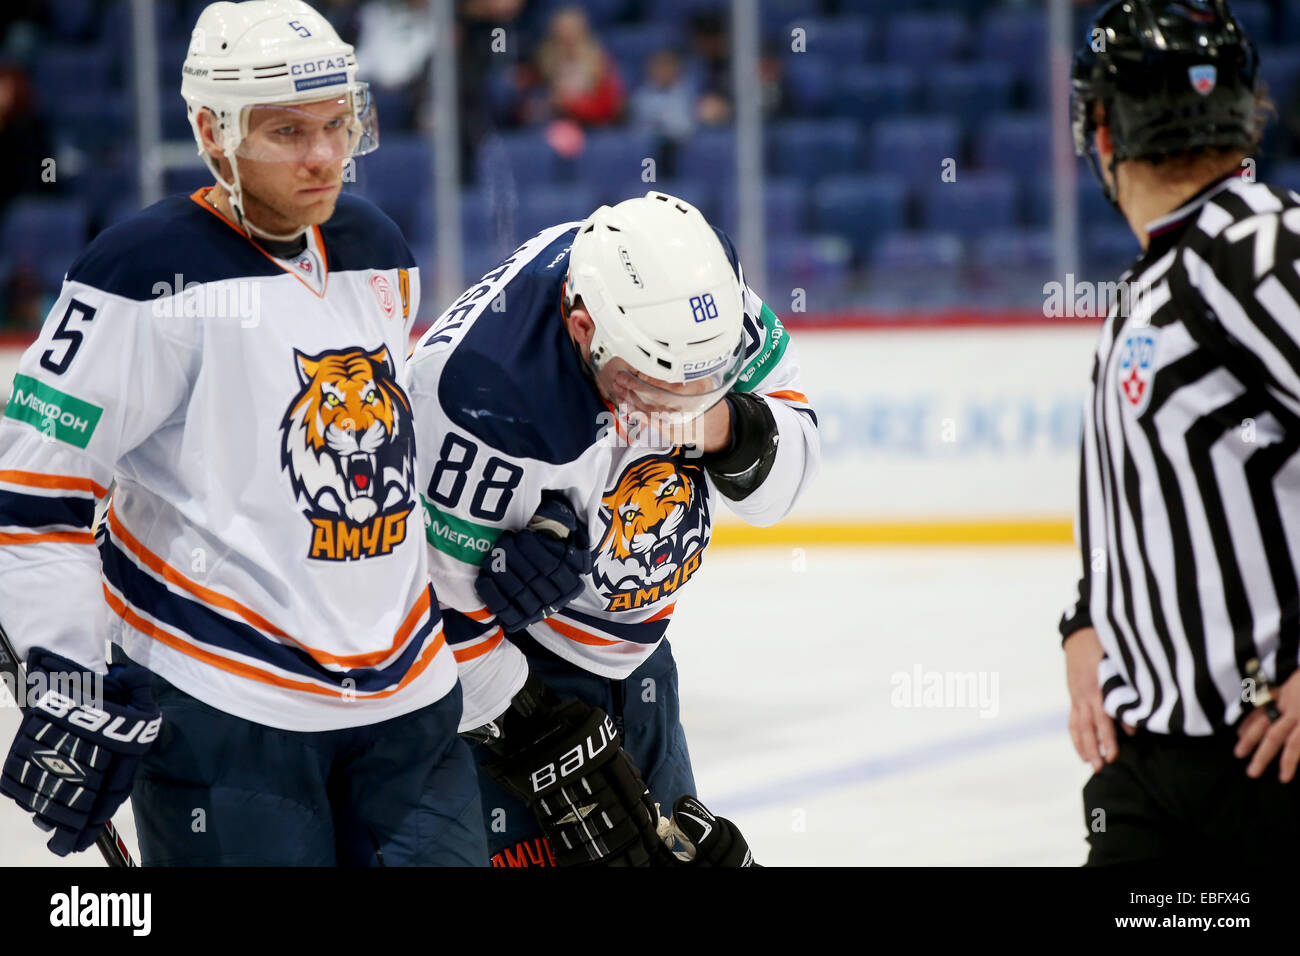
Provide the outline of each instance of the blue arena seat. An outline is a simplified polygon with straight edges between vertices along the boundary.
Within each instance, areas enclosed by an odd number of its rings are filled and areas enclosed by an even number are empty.
[[[1117,280],[1122,271],[1134,263],[1140,253],[1138,242],[1131,230],[1124,225],[1106,225],[1090,228],[1085,232],[1084,253],[1086,267],[1091,275],[1106,281]]]
[[[49,8],[49,22],[57,25],[61,36],[80,40],[92,38],[99,19],[100,12],[98,0],[48,0]]]
[[[766,246],[767,279],[762,288],[755,289],[759,296],[772,303],[773,310],[782,314],[787,312],[795,289],[802,289],[805,309],[811,312],[832,310],[842,307],[850,276],[851,249],[847,241],[835,236],[790,236],[786,237],[769,237]]]
[[[864,258],[883,235],[897,231],[903,228],[907,192],[906,183],[897,177],[846,175],[826,178],[815,187],[813,194],[814,227],[817,232],[841,235],[849,241],[860,259]]]
[[[872,265],[887,270],[908,270],[953,269],[963,264],[965,257],[965,247],[960,237],[950,234],[915,231],[901,231],[886,235],[876,246],[872,258]]]
[[[1008,6],[992,10],[981,20],[975,37],[975,49],[980,58],[997,60],[1010,66],[1018,79],[1045,86],[1047,27],[1046,16],[1042,9]]]
[[[855,119],[864,124],[871,124],[881,119],[907,114],[916,106],[918,83],[916,72],[909,66],[902,64],[843,66],[836,64],[837,87],[831,109],[832,114]]]
[[[763,199],[767,239],[770,240],[803,233],[808,218],[809,204],[807,182],[798,178],[766,178],[763,185]],[[721,215],[719,225],[734,237],[736,233],[738,221],[738,202],[735,188],[724,191],[721,202]]]
[[[1013,226],[1017,221],[1018,191],[1015,177],[1003,172],[959,173],[954,182],[935,181],[926,187],[922,195],[923,221],[925,227],[936,232],[950,232],[969,238],[977,237],[987,232]]]
[[[996,114],[978,127],[975,146],[976,158],[981,167],[990,169],[1001,168],[1023,177],[1045,177],[1050,174],[1051,154],[1051,120],[1046,114],[1013,112]]]
[[[680,50],[682,46],[679,31],[675,22],[664,19],[638,25],[611,27],[601,31],[599,37],[601,44],[617,65],[625,83],[630,89],[635,88],[644,78],[645,65],[653,54],[664,49]]]
[[[943,117],[918,116],[897,118],[880,122],[871,130],[868,160],[869,168],[877,173],[897,175],[912,183],[929,181],[938,178],[943,170],[944,161],[958,157],[961,143],[960,127],[955,120]]]
[[[45,288],[52,292],[56,290],[68,268],[80,253],[86,241],[89,216],[86,202],[80,199],[54,199],[23,196],[11,202],[0,226],[0,248],[5,252],[7,271],[17,267],[33,270],[40,278]]]
[[[723,177],[734,177],[735,163],[735,133],[731,128],[717,127],[700,129],[682,145],[677,164],[677,174],[684,178],[718,181]]]
[[[762,36],[774,44],[789,50],[790,29],[820,16],[822,12],[816,5],[810,5],[808,0],[764,0],[757,4]]]
[[[775,175],[801,176],[813,180],[829,175],[847,172],[862,168],[862,145],[858,124],[846,119],[808,120],[788,120],[772,124],[768,138],[768,154],[771,169]]]
[[[466,245],[473,243],[490,246],[507,252],[516,245],[519,196],[517,192],[506,190],[494,190],[483,187],[468,188],[462,192],[461,209],[462,237]]]
[[[804,56],[828,58],[842,66],[865,62],[872,52],[873,31],[871,22],[862,17],[822,17],[805,15],[794,18],[787,24],[779,46],[788,62]],[[792,51],[794,36],[791,31],[795,28],[803,28],[803,52]]]
[[[785,87],[789,97],[789,106],[792,112],[800,116],[819,116],[825,114],[834,104],[836,97],[838,65],[829,59],[808,54],[791,54],[785,59],[784,74]]]
[[[1081,224],[1085,226],[1114,224],[1120,222],[1119,213],[1111,206],[1091,172],[1081,165],[1076,174],[1079,216]],[[1032,226],[1047,227],[1051,222],[1054,198],[1052,177],[1036,178],[1027,184],[1027,193],[1025,197],[1026,221]]]
[[[426,137],[409,134],[398,134],[382,138],[379,150],[355,160],[356,187],[359,193],[377,205],[396,222],[406,236],[421,238],[432,235],[428,227],[417,223],[417,217],[426,210],[426,198],[431,202],[432,176],[432,145]]]
[[[521,190],[553,182],[557,179],[561,161],[547,142],[541,129],[524,131],[500,133],[486,137],[478,147],[477,166],[478,184]]]
[[[1039,274],[1053,266],[1055,255],[1055,245],[1052,234],[1046,230],[1018,229],[1001,229],[990,231],[980,237],[977,243],[972,244],[971,262],[977,267],[995,274],[1002,270],[1037,270]]]
[[[642,181],[646,159],[655,159],[657,174],[658,156],[656,137],[652,134],[631,129],[590,130],[586,135],[584,149],[574,162],[574,172],[577,181],[595,186],[601,199],[616,201],[634,195],[643,195],[646,190],[655,187]]]
[[[959,12],[938,11],[897,14],[889,20],[885,29],[884,52],[885,59],[892,62],[920,64],[931,66],[955,59],[963,52],[967,44],[969,27],[966,18]]]
[[[872,255],[866,292],[868,302],[876,307],[893,310],[911,310],[948,307],[968,304],[968,291],[961,280],[965,261],[965,247],[959,236],[938,233],[905,231],[887,235],[876,246]]]
[[[521,242],[545,228],[564,222],[583,220],[597,207],[596,191],[592,186],[582,183],[541,186],[520,194],[515,238],[516,242]]]
[[[111,55],[107,49],[99,46],[49,46],[44,48],[32,67],[34,83],[40,106],[47,115],[57,116],[65,100],[89,92],[109,90],[111,74]],[[179,85],[179,68],[176,84]]]
[[[925,104],[927,109],[937,114],[947,114],[963,118],[967,123],[979,121],[993,113],[1006,111],[1011,107],[1015,75],[1013,66],[1000,61],[985,60],[980,62],[940,65],[925,73]]]

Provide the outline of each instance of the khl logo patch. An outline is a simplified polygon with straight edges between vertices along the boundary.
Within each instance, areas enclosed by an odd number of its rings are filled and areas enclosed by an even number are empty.
[[[1158,329],[1148,328],[1128,335],[1123,341],[1117,375],[1118,386],[1121,394],[1135,414],[1140,415],[1148,406],[1155,365],[1155,357]]]

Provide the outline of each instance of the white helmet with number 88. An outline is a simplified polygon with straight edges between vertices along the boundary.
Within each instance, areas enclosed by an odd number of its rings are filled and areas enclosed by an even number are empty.
[[[352,46],[344,44],[328,21],[302,0],[246,0],[240,3],[218,2],[205,6],[194,28],[182,71],[181,93],[187,104],[188,118],[201,154],[220,184],[230,193],[232,207],[244,227],[237,160],[300,162],[307,156],[326,163],[369,153],[378,147],[377,117],[370,100],[368,85],[357,81],[357,65]],[[215,138],[231,164],[232,182],[223,179],[217,160],[204,148],[198,117],[205,108],[215,114]],[[257,107],[277,109],[276,134],[265,137],[250,137],[250,117]],[[337,98],[341,115],[319,130],[321,116],[294,109],[294,104],[319,103]],[[300,128],[294,122],[294,113],[302,113]]]
[[[743,302],[740,282],[719,237],[696,207],[668,194],[652,191],[645,196],[598,208],[580,227],[571,247],[565,295],[568,309],[580,298],[594,325],[590,363],[602,392],[645,410],[661,411],[682,422],[692,420],[720,400],[734,385],[743,367]]]

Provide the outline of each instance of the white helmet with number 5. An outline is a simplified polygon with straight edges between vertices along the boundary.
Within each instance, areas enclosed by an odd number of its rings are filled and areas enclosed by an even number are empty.
[[[719,237],[696,207],[668,194],[652,191],[645,196],[598,208],[580,227],[571,247],[566,288],[566,308],[580,297],[595,326],[590,361],[603,390],[620,396],[629,390],[644,394],[649,386],[654,404],[690,420],[718,401],[734,385],[743,366],[743,301],[740,283]]]
[[[237,215],[242,219],[238,164],[239,157],[259,161],[299,161],[308,153],[319,160],[334,161],[371,152],[378,146],[377,120],[369,95],[368,85],[357,81],[357,65],[352,46],[343,42],[328,21],[302,0],[246,0],[240,3],[214,2],[203,9],[194,28],[182,70],[181,94],[187,104],[188,118],[202,157],[230,196]],[[287,131],[271,139],[250,138],[250,112],[257,107],[272,107],[286,115],[284,130],[293,129],[293,112],[302,113],[304,131],[296,137]],[[313,103],[337,99],[343,116],[319,137],[304,132],[316,117],[294,108],[294,104]],[[214,114],[217,126],[214,135],[232,166],[232,183],[223,179],[217,161],[204,149],[198,117],[205,108]]]

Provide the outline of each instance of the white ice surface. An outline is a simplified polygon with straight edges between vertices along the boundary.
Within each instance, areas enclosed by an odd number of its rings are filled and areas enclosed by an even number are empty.
[[[1056,622],[1077,570],[1078,556],[1065,547],[832,549],[811,547],[801,552],[712,550],[677,608],[670,634],[679,666],[685,723],[701,798],[711,809],[738,822],[760,862],[769,865],[1079,865],[1086,854],[1080,790],[1089,772],[1072,751],[1066,728],[1067,699]],[[918,665],[923,673],[982,674],[995,707],[966,706],[896,707],[900,674],[912,678]],[[45,851],[45,838],[10,800],[0,801],[0,865],[102,865],[94,849],[67,862]],[[18,720],[15,708],[0,706],[0,743],[6,751]],[[134,849],[134,825],[127,807],[115,817]]]

